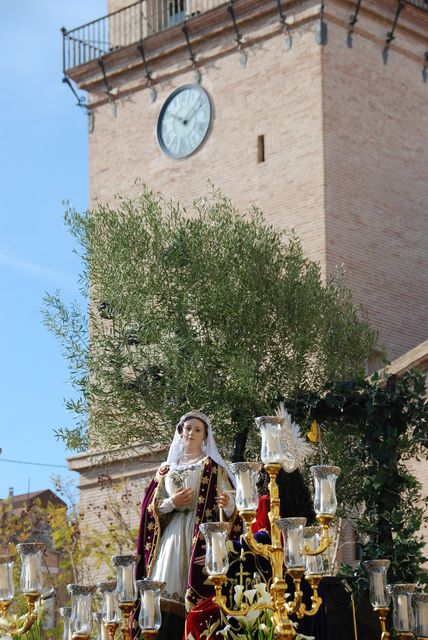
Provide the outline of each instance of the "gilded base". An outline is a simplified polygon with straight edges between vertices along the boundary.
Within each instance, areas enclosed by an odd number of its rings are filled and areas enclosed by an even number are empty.
[[[153,640],[158,637],[158,630],[143,630],[142,629],[141,634],[144,639],[145,640]]]
[[[114,640],[115,634],[119,625],[117,624],[119,623],[104,623],[109,635],[109,640]]]

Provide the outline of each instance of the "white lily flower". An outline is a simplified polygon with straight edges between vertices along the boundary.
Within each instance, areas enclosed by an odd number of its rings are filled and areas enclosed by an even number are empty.
[[[218,630],[217,633],[222,635],[226,638],[228,635],[230,628],[231,630],[231,626],[232,625],[228,624],[221,630]]]
[[[242,602],[244,589],[245,588],[241,585],[235,585],[234,588],[234,593],[235,591],[234,598],[234,602],[239,608]]]
[[[272,604],[271,594],[267,591],[266,584],[264,583],[260,583],[255,586],[258,596],[257,603],[268,604]]]
[[[261,611],[261,610],[256,609],[258,610],[253,610],[248,612],[245,616],[239,618],[240,624],[242,620],[242,626],[247,626],[251,627],[260,615]]]
[[[249,589],[244,592],[244,595],[250,605],[253,604],[254,598],[257,592],[257,589],[253,588],[255,589]]]

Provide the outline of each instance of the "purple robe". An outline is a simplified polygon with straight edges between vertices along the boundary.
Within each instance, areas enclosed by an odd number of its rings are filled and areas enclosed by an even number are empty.
[[[205,538],[199,531],[199,524],[203,522],[219,521],[218,508],[215,501],[217,494],[217,477],[219,465],[208,457],[204,459],[194,525],[188,578],[185,598],[187,609],[191,608],[203,600],[214,595],[214,587],[208,583],[208,576],[205,571]],[[162,535],[162,526],[161,519],[156,512],[154,502],[160,478],[168,473],[169,467],[165,466],[159,470],[155,479],[150,483],[143,501],[137,549],[140,558],[137,568],[137,580],[150,574],[150,570],[156,557]],[[242,524],[235,510],[230,519],[230,538],[237,538],[242,531]]]

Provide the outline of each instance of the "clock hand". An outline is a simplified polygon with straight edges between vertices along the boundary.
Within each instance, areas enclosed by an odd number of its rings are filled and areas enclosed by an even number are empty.
[[[185,123],[185,119],[177,115],[178,114],[171,113],[172,118],[179,121],[183,124]]]
[[[194,113],[201,103],[201,98],[198,98],[198,99],[191,109],[190,110],[183,119],[183,124],[187,124],[190,119],[192,118]]]

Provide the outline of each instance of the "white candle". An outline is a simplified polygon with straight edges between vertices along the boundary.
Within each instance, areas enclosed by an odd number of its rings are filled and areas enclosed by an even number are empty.
[[[266,441],[268,453],[273,454],[272,458],[273,457],[280,452],[280,448],[278,440],[278,434],[276,430],[270,429],[266,429]]]
[[[381,573],[377,572],[373,572],[372,574],[373,586],[374,594],[376,601],[383,604],[385,597],[385,591],[383,577]]]
[[[251,500],[252,494],[252,486],[250,474],[250,470],[244,470],[246,471],[241,471],[240,476],[241,493],[243,501]]]
[[[105,605],[104,620],[107,622],[116,622],[116,615],[114,597],[114,592],[105,592],[104,595]]]
[[[134,598],[134,589],[133,572],[133,568],[131,564],[127,566],[123,566],[123,573],[122,571],[123,579],[123,591],[126,600],[132,601]]]
[[[151,590],[144,590],[143,601],[144,623],[144,628],[149,629],[154,628],[155,614],[155,607],[154,592]]]
[[[8,574],[8,567],[7,563],[1,563],[0,566],[0,590],[9,591]]]
[[[425,602],[418,604],[417,610],[418,622],[418,627],[417,631],[420,635],[424,636],[428,635],[428,608]]]
[[[22,590],[26,592],[36,591],[41,588],[41,583],[40,578],[38,574],[38,559],[36,555],[33,554],[24,556],[23,571],[24,572]]]
[[[297,529],[289,529],[287,533],[287,544],[289,552],[289,554],[294,556],[294,555],[298,554],[299,551],[298,546],[297,533],[298,533]]]
[[[329,480],[326,478],[320,478],[319,483],[320,481],[320,495],[321,511],[325,513],[329,513],[331,509],[332,504],[334,501],[334,495]]]
[[[224,538],[222,532],[212,532],[212,557],[214,565],[221,565],[224,560]]]
[[[409,627],[408,604],[408,600],[406,595],[400,592],[397,597],[397,601],[398,613],[400,621],[401,621],[402,631],[410,631]]]

